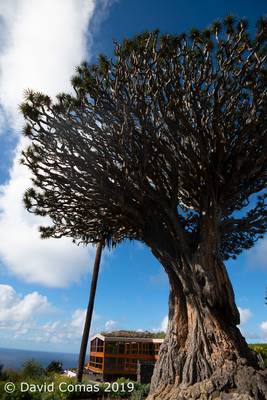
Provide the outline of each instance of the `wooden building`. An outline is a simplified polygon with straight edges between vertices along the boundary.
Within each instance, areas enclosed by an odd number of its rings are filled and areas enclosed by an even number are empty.
[[[136,380],[137,374],[137,368],[138,362],[147,361],[155,362],[157,360],[160,346],[163,341],[162,334],[155,334],[147,332],[119,331],[115,332],[97,334],[90,339],[90,359],[85,368],[94,374],[98,374],[104,380],[111,381],[123,376],[129,378]]]

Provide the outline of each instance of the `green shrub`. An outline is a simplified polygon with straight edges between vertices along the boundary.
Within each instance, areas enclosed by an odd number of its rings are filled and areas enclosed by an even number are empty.
[[[52,361],[52,363],[51,361],[47,367],[46,366],[45,372],[46,374],[53,373],[61,373],[63,371],[62,364],[60,361]]]
[[[149,392],[150,388],[150,384],[144,384],[136,383],[135,385],[135,389],[132,393],[130,399],[131,400],[142,400],[146,398]]]
[[[15,389],[16,390],[12,393],[7,393],[5,390],[5,383],[7,382],[0,382],[0,399],[3,400],[42,400],[41,393],[21,392],[20,388],[20,384],[17,383]]]
[[[3,368],[1,372],[1,375],[0,380],[2,381],[19,382],[21,381],[21,376],[20,372],[10,369]]]
[[[117,379],[114,383],[118,383],[119,387],[120,390],[117,391],[115,390],[108,393],[105,390],[109,387],[107,383],[104,383],[100,384],[100,390],[99,395],[105,396],[105,398],[110,399],[122,399],[126,398],[130,400],[144,400],[147,395],[149,391],[149,387],[150,385],[141,384],[139,383],[123,377]],[[127,384],[131,382],[134,386],[134,387],[133,391],[131,391],[127,390]]]
[[[24,363],[22,367],[21,374],[23,378],[27,378],[38,379],[45,375],[45,371],[41,364],[34,360],[35,359],[30,359]]]
[[[260,354],[264,362],[266,368],[267,366],[267,344],[250,344],[249,347],[255,351],[259,354]]]

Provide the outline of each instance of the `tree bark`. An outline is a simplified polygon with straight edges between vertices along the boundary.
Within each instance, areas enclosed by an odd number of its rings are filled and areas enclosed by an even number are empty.
[[[267,375],[256,353],[249,349],[237,326],[239,322],[239,313],[236,307],[232,287],[227,272],[223,263],[216,261],[214,257],[202,250],[189,261],[188,257],[182,257],[178,262],[174,262],[172,257],[167,257],[157,249],[153,252],[161,261],[169,277],[170,285],[169,308],[169,322],[165,340],[161,347],[158,361],[155,367],[152,379],[149,400],[208,399],[247,399],[262,400],[267,398]]]

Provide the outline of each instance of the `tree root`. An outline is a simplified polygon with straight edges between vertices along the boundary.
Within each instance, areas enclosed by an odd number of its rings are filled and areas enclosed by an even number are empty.
[[[252,367],[246,365],[242,365],[242,360],[241,358],[239,365],[235,365],[231,362],[226,362],[223,369],[212,374],[210,378],[186,387],[184,384],[180,384],[176,382],[156,388],[148,397],[147,400],[267,400],[267,369],[263,370],[256,370]]]

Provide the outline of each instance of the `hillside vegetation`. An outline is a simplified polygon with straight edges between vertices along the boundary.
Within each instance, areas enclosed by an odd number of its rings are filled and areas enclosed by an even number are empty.
[[[263,344],[250,344],[249,347],[255,351],[259,354],[260,354],[264,362],[266,369],[267,367],[267,343]]]

